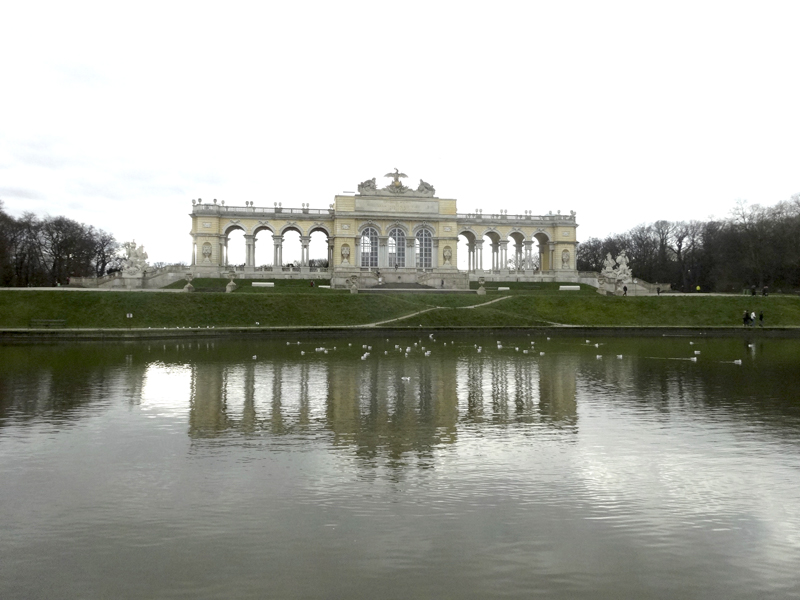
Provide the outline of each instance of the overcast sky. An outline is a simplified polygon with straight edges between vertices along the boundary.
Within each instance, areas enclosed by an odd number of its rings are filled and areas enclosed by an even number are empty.
[[[577,211],[579,240],[624,231],[640,223],[726,216],[738,199],[771,205],[800,191],[800,1],[783,2],[613,2],[310,2],[39,2],[19,0],[0,4],[0,196],[8,212],[64,215],[144,244],[151,261],[189,261],[191,198],[224,199],[229,204],[328,207],[336,193],[356,189],[357,183],[399,167],[414,185],[421,178],[435,186],[439,197],[457,199],[460,211],[508,209],[509,213]]]

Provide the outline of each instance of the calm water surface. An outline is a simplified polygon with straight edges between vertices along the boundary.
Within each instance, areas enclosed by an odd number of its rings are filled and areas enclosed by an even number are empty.
[[[228,341],[0,347],[0,598],[532,598],[800,598],[800,342],[792,340],[612,339],[521,337],[358,337],[238,342]]]

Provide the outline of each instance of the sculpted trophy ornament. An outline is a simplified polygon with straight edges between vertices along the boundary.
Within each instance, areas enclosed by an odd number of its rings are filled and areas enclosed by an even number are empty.
[[[435,194],[435,188],[431,185],[421,179],[420,178],[420,183],[417,189],[418,192],[429,192],[431,195]]]
[[[366,192],[372,192],[377,191],[376,182],[376,178],[373,178],[358,184],[358,190],[359,194],[363,194]]]
[[[399,195],[415,197],[434,197],[435,189],[432,185],[420,179],[419,185],[415,190],[404,185],[400,180],[408,176],[404,173],[400,172],[396,167],[393,172],[388,173],[384,176],[393,180],[386,187],[377,189],[376,178],[369,179],[360,183],[357,188],[360,195],[366,195],[370,196],[381,195]]]
[[[402,193],[410,190],[400,182],[400,178],[406,178],[407,175],[399,172],[399,170],[395,167],[395,173],[387,173],[384,177],[392,178],[394,180],[385,189],[392,193]]]
[[[341,265],[349,265],[350,249],[349,245],[345,244],[341,247],[341,259],[342,257]]]

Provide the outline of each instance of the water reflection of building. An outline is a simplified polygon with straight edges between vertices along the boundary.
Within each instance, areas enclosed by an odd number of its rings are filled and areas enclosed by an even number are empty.
[[[568,355],[545,357],[517,354],[513,356],[454,352],[436,360],[326,359],[297,362],[279,359],[255,362],[197,364],[192,367],[190,410],[190,436],[200,439],[236,432],[245,434],[267,432],[277,435],[324,431],[330,434],[332,445],[355,445],[360,456],[369,457],[382,453],[395,460],[407,452],[424,452],[435,446],[456,442],[458,421],[495,425],[531,423],[574,425],[577,419],[576,380],[578,357]]]
[[[460,359],[456,372],[463,418],[475,422],[490,422],[496,424],[546,422],[553,424],[575,424],[577,419],[576,384],[578,357],[569,355],[536,356],[516,354],[510,359],[508,355],[470,354]]]

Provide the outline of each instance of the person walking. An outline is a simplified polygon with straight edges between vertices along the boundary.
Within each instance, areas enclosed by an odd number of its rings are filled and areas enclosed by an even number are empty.
[[[763,328],[763,323],[764,319],[763,310],[759,312],[759,326]]]
[[[624,286],[623,287],[623,296],[627,296],[627,293],[628,289],[626,285]]]
[[[750,325],[753,326],[754,326],[756,321],[756,317],[755,312],[752,312],[750,316]]]
[[[743,316],[743,326],[746,327],[749,325],[749,321],[750,319],[749,315],[749,311],[745,310]]]

